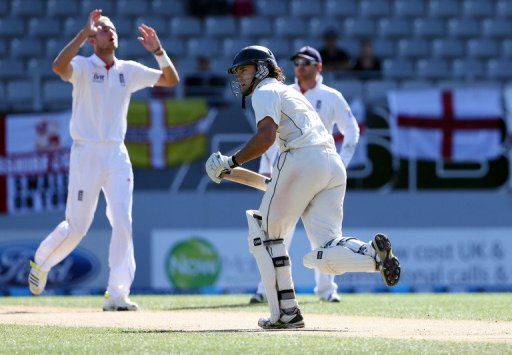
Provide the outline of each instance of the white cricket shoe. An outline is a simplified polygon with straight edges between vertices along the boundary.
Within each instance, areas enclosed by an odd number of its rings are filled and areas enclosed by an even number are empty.
[[[259,318],[258,325],[262,328],[266,330],[281,329],[293,329],[304,328],[305,324],[301,313],[298,307],[293,314],[286,314],[281,311],[280,319],[276,322],[272,322],[269,318]]]
[[[40,295],[44,290],[46,285],[48,272],[41,270],[39,266],[34,261],[30,261],[31,269],[29,273],[28,280],[29,288],[32,294],[36,295]]]
[[[138,311],[139,307],[137,303],[131,301],[127,296],[123,296],[115,298],[111,297],[109,293],[106,291],[104,300],[103,311]]]

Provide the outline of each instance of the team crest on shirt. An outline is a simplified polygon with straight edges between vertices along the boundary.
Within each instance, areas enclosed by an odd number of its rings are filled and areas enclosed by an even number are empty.
[[[125,86],[125,80],[124,75],[123,73],[119,73],[119,81],[121,86]]]
[[[322,102],[321,100],[317,100],[316,103],[316,110],[319,111],[321,110]]]
[[[106,75],[95,73],[93,75],[93,82],[102,83],[104,82],[105,76]]]

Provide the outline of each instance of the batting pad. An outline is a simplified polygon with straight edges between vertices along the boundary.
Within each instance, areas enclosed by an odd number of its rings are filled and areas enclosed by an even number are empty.
[[[294,286],[291,274],[291,262],[285,245],[283,239],[276,240],[269,240],[267,248],[270,250],[276,275],[278,292],[278,297],[280,304],[280,308],[284,310],[293,309],[298,306],[295,296]]]
[[[340,275],[347,272],[376,272],[376,261],[370,256],[357,253],[344,246],[337,245],[326,248],[318,248],[306,254],[303,258],[303,262],[304,266],[313,269],[317,269],[324,273],[335,275]]]
[[[255,258],[266,293],[266,295],[271,314],[270,318],[271,322],[277,322],[280,317],[280,310],[277,290],[276,273],[271,255],[268,252],[264,244],[266,237],[265,233],[261,228],[261,216],[257,210],[246,210],[246,216],[248,221],[249,231],[248,240],[249,250]]]

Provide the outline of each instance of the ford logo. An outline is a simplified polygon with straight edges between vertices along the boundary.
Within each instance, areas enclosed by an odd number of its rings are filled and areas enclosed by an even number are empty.
[[[11,241],[13,242],[0,243],[0,287],[14,287],[27,286],[27,282],[28,274],[30,270],[29,261],[33,259],[34,255],[39,243],[30,241]],[[89,279],[97,275],[99,262],[93,254],[86,250],[77,247],[67,258],[52,268],[48,276],[47,287],[52,288],[73,286]]]

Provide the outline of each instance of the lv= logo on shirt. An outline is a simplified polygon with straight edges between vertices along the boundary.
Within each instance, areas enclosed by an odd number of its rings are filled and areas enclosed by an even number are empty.
[[[100,83],[104,82],[105,76],[106,75],[95,73],[93,75],[93,80],[91,81],[95,82]]]

